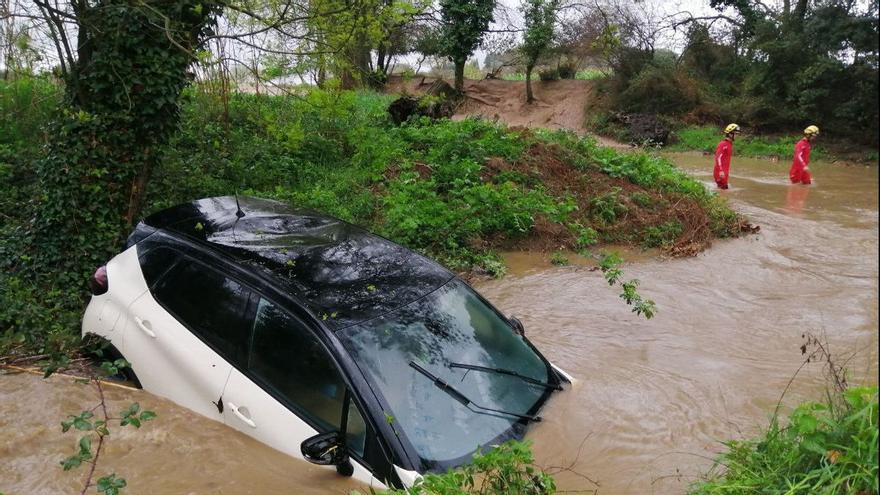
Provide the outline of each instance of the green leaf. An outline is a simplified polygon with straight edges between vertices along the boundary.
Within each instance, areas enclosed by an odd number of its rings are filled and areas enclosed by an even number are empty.
[[[80,455],[89,456],[85,458],[91,458],[91,440],[90,436],[86,435],[81,438],[79,443]]]

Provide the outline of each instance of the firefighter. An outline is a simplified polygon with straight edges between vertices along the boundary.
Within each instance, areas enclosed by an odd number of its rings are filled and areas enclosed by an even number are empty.
[[[811,174],[808,167],[810,159],[811,143],[819,134],[819,128],[814,125],[809,125],[804,131],[804,136],[795,146],[793,161],[790,170],[790,179],[793,184],[811,184]]]
[[[713,175],[718,188],[723,189],[728,189],[729,174],[731,157],[733,152],[733,143],[735,139],[736,133],[740,132],[740,128],[736,123],[732,123],[725,127],[724,132],[725,137],[721,140],[717,146],[715,154]]]

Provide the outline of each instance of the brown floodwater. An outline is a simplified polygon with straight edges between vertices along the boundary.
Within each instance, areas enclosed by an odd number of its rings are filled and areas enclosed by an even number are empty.
[[[736,208],[762,229],[759,234],[719,242],[695,259],[659,259],[655,253],[626,252],[625,278],[639,278],[641,294],[655,301],[659,312],[651,321],[633,315],[598,273],[581,264],[554,268],[543,254],[509,253],[509,275],[502,280],[478,283],[479,290],[505,312],[520,316],[531,339],[551,360],[577,378],[577,384],[553,398],[542,414],[545,419],[529,432],[539,464],[555,472],[561,490],[598,490],[602,494],[680,494],[708,467],[725,439],[747,437],[760,431],[802,360],[799,349],[805,331],[826,337],[835,356],[849,360],[852,383],[878,383],[878,167],[813,164],[815,183],[811,188],[787,184],[787,163],[734,158],[729,197]],[[130,494],[344,494],[356,486],[329,470],[291,459],[228,428],[147,393],[110,387],[106,390],[112,412],[135,400],[160,416],[140,429],[114,429],[100,463],[99,474],[114,472],[128,480]],[[58,376],[45,381],[30,374],[0,374],[0,492],[10,495],[78,493],[85,470],[63,473],[57,462],[76,450],[77,434],[60,434],[61,419],[97,404],[94,388]],[[809,365],[798,375],[782,402],[787,408],[801,400],[820,398],[824,385],[819,366]],[[711,186],[711,158],[688,154],[669,155],[678,163]]]

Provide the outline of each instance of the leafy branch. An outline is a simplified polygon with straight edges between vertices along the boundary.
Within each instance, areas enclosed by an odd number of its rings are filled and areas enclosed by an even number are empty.
[[[138,402],[132,403],[117,417],[111,416],[108,411],[102,382],[95,374],[77,381],[84,384],[93,383],[98,395],[99,401],[95,406],[76,415],[68,415],[67,419],[61,422],[62,432],[66,433],[72,429],[84,432],[78,443],[78,451],[60,462],[65,472],[86,464],[90,466],[80,494],[84,495],[90,487],[95,486],[98,493],[109,495],[118,495],[121,489],[126,486],[126,480],[113,473],[99,478],[93,482],[99,459],[106,439],[110,434],[110,422],[119,421],[119,427],[132,426],[139,428],[144,423],[155,418],[157,413],[147,410],[142,410]],[[100,368],[109,376],[118,375],[123,368],[131,366],[125,359],[101,362]]]
[[[620,296],[628,305],[632,306],[632,312],[647,319],[651,319],[656,314],[656,305],[653,300],[643,298],[637,291],[640,282],[637,278],[622,282],[623,271],[619,268],[624,260],[616,253],[609,254],[603,254],[599,262],[599,267],[609,285],[613,286],[618,283],[622,289]]]

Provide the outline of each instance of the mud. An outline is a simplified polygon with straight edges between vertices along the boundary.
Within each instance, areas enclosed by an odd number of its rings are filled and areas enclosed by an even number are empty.
[[[603,495],[684,494],[688,483],[705,471],[725,440],[758,434],[801,361],[800,348],[805,331],[825,336],[835,354],[848,361],[853,383],[878,383],[878,169],[814,164],[815,185],[809,188],[787,185],[787,164],[734,158],[730,191],[725,192],[736,207],[763,228],[760,233],[717,243],[709,250],[691,259],[658,259],[655,252],[626,251],[625,278],[641,279],[640,293],[657,302],[658,316],[647,321],[632,314],[586,259],[567,267],[552,267],[544,254],[509,253],[510,274],[502,280],[480,282],[478,289],[504,311],[520,316],[531,339],[549,358],[578,379],[576,386],[554,398],[543,412],[544,420],[529,433],[540,464],[557,472],[559,490],[596,490]],[[115,472],[129,481],[129,494],[346,494],[353,486],[327,469],[285,457],[222,425],[200,417],[144,392],[108,388],[111,412],[136,401],[160,415],[140,430],[114,429],[98,473]],[[0,491],[8,495],[79,493],[84,471],[63,472],[57,462],[76,450],[77,435],[59,432],[62,418],[96,405],[94,390],[58,377],[45,382],[33,375],[1,375],[0,384]],[[807,366],[782,401],[786,409],[801,400],[821,398],[824,384],[819,367]],[[696,155],[676,155],[672,158],[711,186],[711,159]]]

